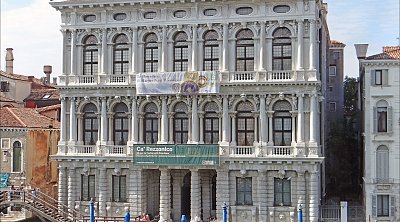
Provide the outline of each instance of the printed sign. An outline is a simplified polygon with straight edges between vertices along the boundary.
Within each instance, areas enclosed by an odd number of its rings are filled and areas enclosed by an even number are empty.
[[[219,165],[219,149],[218,145],[189,145],[185,144],[179,145],[171,145],[167,144],[163,145],[151,145],[144,144],[140,145],[134,145],[133,148],[134,155],[133,160],[134,164],[141,165],[195,165],[199,166],[203,165],[213,165],[211,166]]]
[[[195,71],[191,72],[174,72],[152,73],[139,73],[136,77],[136,91],[137,95],[181,94],[186,95],[219,93],[219,71]]]

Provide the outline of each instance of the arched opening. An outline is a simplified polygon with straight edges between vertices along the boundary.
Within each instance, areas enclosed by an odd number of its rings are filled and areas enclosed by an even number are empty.
[[[190,190],[191,184],[191,172],[189,172],[184,176],[183,183],[181,190],[181,215],[186,215],[187,220],[190,221],[191,209],[191,194]]]

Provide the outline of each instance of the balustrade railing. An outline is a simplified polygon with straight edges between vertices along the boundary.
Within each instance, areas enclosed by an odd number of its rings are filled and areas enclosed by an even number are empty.
[[[230,73],[231,77],[230,79],[235,82],[242,81],[255,81],[256,77],[255,79],[257,73],[253,71],[241,71],[243,72],[236,71],[238,72],[232,72]]]
[[[273,146],[268,148],[269,150],[268,154],[270,155],[279,156],[291,156],[293,153],[293,147],[285,146]]]
[[[127,154],[127,150],[128,150],[126,145],[115,145],[117,146],[111,145],[113,146],[107,146],[106,150],[106,154],[109,155],[125,155]]]
[[[276,71],[272,71],[268,72],[268,77],[267,81],[273,81],[292,80],[293,74],[293,72],[288,70],[278,70]]]
[[[128,75],[108,75],[108,79],[109,77],[108,82],[111,83],[115,83],[119,84],[123,83],[127,83]]]
[[[79,75],[81,76],[77,76],[79,81],[79,83],[84,84],[89,84],[96,83],[95,78],[96,77],[98,76],[92,75]]]
[[[394,178],[375,178],[374,180],[373,178],[373,183],[378,184],[393,184],[394,182]]]
[[[96,146],[94,145],[75,145],[76,150],[75,148],[77,154],[92,154],[94,155],[96,150]]]
[[[251,146],[237,146],[235,147],[231,147],[232,151],[231,153],[235,156],[254,156],[255,154],[255,147]]]

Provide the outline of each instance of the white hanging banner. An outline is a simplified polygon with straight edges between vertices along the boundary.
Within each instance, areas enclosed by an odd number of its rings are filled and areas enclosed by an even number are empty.
[[[180,94],[186,95],[199,94],[206,94],[219,93],[219,71],[189,71],[187,72],[170,72],[154,73],[156,72],[148,73],[141,73],[137,74],[136,79],[136,91],[137,95],[145,95]]]

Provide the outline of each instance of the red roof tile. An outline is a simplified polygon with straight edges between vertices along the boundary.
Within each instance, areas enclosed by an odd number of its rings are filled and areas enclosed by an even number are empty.
[[[51,110],[56,110],[61,108],[61,105],[59,104],[54,105],[48,106],[37,108],[36,109],[39,113]]]
[[[385,46],[387,47],[383,47],[383,51],[382,53],[370,56],[367,57],[366,60],[400,60],[400,46]]]
[[[0,127],[6,127],[29,128],[59,128],[59,122],[40,114],[36,109],[28,108],[12,108],[6,107],[0,109]]]
[[[3,76],[12,79],[24,81],[32,82],[32,84],[31,88],[33,89],[50,88],[56,88],[52,85],[44,84],[41,80],[36,78],[33,76],[28,76],[16,74],[9,74],[5,72],[0,70],[0,76]]]
[[[30,100],[57,100],[60,98],[60,94],[58,89],[50,88],[44,88],[40,89],[32,89],[30,95],[23,101]],[[47,98],[43,98],[47,95],[49,96]]]

